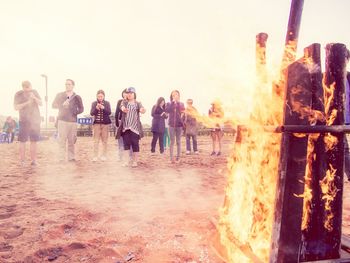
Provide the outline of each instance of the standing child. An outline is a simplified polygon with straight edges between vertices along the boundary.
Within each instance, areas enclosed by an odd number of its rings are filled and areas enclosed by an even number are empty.
[[[165,125],[165,119],[167,118],[167,114],[165,111],[165,100],[163,97],[159,97],[157,101],[156,105],[153,106],[152,111],[152,118],[153,116],[152,123],[152,127],[151,129],[153,136],[151,144],[151,152],[154,153],[155,151],[156,146],[158,139],[159,141],[160,153],[164,153],[164,142],[163,137],[164,139]]]
[[[196,108],[194,107],[193,106],[193,101],[192,99],[188,99],[186,103],[187,103],[187,106],[185,112],[185,120],[184,122],[185,126],[186,146],[186,154],[191,154],[191,138],[192,140],[193,148],[193,152],[198,155],[197,140],[197,136],[198,130],[196,117],[198,116],[198,112]]]
[[[142,127],[140,120],[140,113],[145,113],[145,109],[140,102],[136,101],[136,91],[134,87],[130,87],[126,90],[127,96],[127,100],[123,100],[120,108],[122,112],[122,117],[120,125],[117,132],[117,139],[121,136],[123,137],[124,147],[124,156],[126,151],[130,151],[132,148],[133,154],[129,161],[124,163],[123,166],[128,166],[130,162],[132,167],[137,167],[138,165],[139,141],[143,136],[143,132]]]
[[[170,100],[171,101],[166,104],[166,111],[169,115],[169,122],[170,144],[170,159],[171,163],[178,162],[180,161],[181,147],[181,139],[183,127],[183,122],[182,118],[185,110],[184,104],[180,101],[180,94],[178,90],[173,90],[171,93]],[[176,140],[177,150],[176,158],[174,161],[174,146]]]
[[[209,110],[209,116],[212,120],[213,124],[213,127],[211,132],[212,144],[212,151],[211,156],[215,156],[213,155],[220,156],[221,154],[221,142],[223,135],[223,129],[221,124],[224,116],[224,112],[222,108],[221,103],[220,101],[216,100],[211,104],[211,108]],[[218,144],[218,150],[216,153],[216,144]]]
[[[107,154],[107,144],[109,133],[109,129],[111,122],[110,118],[111,110],[110,103],[105,100],[105,93],[102,89],[97,92],[97,100],[93,102],[91,106],[90,115],[94,117],[93,129],[94,149],[94,154],[93,161],[96,162],[98,158],[98,154],[99,142],[101,139],[103,147],[103,151],[101,157],[100,156],[101,161],[105,161]]]

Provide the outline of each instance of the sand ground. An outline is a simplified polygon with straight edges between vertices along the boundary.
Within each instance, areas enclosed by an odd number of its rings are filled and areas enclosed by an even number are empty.
[[[52,139],[39,143],[39,165],[35,168],[28,166],[19,168],[17,156],[18,143],[0,145],[1,163],[2,170],[0,176],[0,263],[25,262],[112,262],[145,262],[149,263],[166,262],[178,263],[189,262],[222,262],[216,255],[211,247],[212,238],[216,233],[210,219],[218,216],[218,210],[223,202],[226,179],[226,159],[230,151],[231,137],[224,138],[223,157],[210,157],[211,146],[210,137],[199,137],[200,155],[183,156],[180,164],[169,164],[168,151],[163,155],[150,153],[150,138],[144,138],[141,144],[140,165],[136,168],[122,167],[118,161],[114,138],[109,139],[108,161],[92,163],[92,138],[78,138],[77,147],[77,163],[59,163],[56,154],[56,142]],[[349,184],[346,182],[344,192],[344,233],[350,234],[350,203]]]

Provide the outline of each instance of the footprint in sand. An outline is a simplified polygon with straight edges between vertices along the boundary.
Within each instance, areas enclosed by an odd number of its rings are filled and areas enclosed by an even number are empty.
[[[0,231],[0,236],[3,236],[3,238],[8,239],[12,239],[16,238],[20,236],[24,233],[24,228],[22,228],[19,226],[14,225],[7,228],[3,231]]]
[[[6,219],[11,217],[12,215],[12,213],[0,213],[0,220]]]
[[[0,245],[0,252],[7,252],[12,250],[13,248],[14,247],[8,244],[9,243],[1,242]]]

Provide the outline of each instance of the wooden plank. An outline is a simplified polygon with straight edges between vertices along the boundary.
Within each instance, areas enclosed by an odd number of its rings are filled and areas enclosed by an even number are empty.
[[[282,137],[279,172],[276,194],[275,217],[272,236],[272,244],[270,256],[270,262],[277,263],[298,262],[299,253],[301,238],[301,225],[303,206],[303,199],[299,196],[303,194],[304,190],[304,186],[301,182],[304,180],[306,161],[308,136],[299,136],[289,133],[284,133]],[[304,117],[300,107],[311,107],[312,100],[311,85],[311,80],[309,72],[305,66],[303,60],[299,60],[288,67],[288,75],[286,89],[286,100],[284,112],[284,125],[308,125],[308,119]]]

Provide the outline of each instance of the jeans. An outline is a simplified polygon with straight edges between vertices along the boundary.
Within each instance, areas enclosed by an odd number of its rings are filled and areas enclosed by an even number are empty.
[[[151,152],[155,152],[156,144],[157,144],[157,140],[159,140],[160,153],[163,153],[164,151],[164,133],[153,132],[153,136],[151,144]]]
[[[350,142],[350,134],[345,134],[344,139],[344,173],[347,177],[348,180],[350,180],[350,146],[349,148]]]
[[[186,151],[192,152],[191,151],[191,137],[192,139],[193,147],[193,151],[196,152],[198,151],[197,146],[197,135],[186,135]]]
[[[181,149],[181,137],[183,128],[181,127],[169,127],[170,139],[170,159],[173,160],[174,156],[174,147],[175,141],[176,139],[177,151],[176,159],[180,159]]]
[[[164,148],[166,148],[170,146],[170,141],[169,132],[169,128],[165,128],[165,130],[163,138],[163,142]]]

